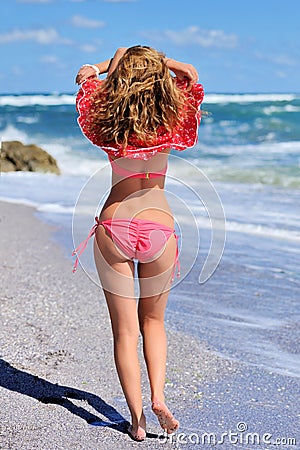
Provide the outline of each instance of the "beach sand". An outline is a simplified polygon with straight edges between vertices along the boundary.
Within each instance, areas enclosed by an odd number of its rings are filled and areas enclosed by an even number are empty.
[[[45,223],[36,217],[34,208],[6,203],[0,203],[1,281],[1,325],[0,329],[1,343],[0,376],[1,407],[0,412],[0,448],[21,450],[48,449],[130,449],[140,446],[151,449],[174,446],[174,442],[159,440],[158,435],[161,431],[150,407],[150,396],[144,364],[142,362],[142,371],[145,412],[148,422],[148,437],[142,444],[134,442],[127,434],[125,421],[130,417],[119,383],[113,361],[112,338],[107,308],[100,288],[93,283],[80,268],[76,274],[72,274],[72,261],[66,258],[61,247],[56,244],[53,238],[55,227]],[[217,383],[236,371],[234,364],[213,354],[202,344],[196,340],[167,328],[169,346],[166,391],[166,398],[170,408],[183,424],[203,421],[203,386]]]

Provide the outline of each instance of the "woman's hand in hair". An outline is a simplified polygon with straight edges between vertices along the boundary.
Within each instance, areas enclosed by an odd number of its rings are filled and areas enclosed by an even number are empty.
[[[195,84],[198,80],[198,73],[194,66],[191,64],[180,62],[170,58],[166,58],[165,62],[168,68],[175,74],[178,79],[183,80],[187,80],[188,82],[188,88],[190,89],[194,83]]]
[[[77,84],[82,84],[86,79],[90,78],[94,78],[98,77],[98,75],[105,73],[109,70],[111,59],[108,59],[104,61],[96,64],[84,64],[79,70],[76,76],[75,81]]]

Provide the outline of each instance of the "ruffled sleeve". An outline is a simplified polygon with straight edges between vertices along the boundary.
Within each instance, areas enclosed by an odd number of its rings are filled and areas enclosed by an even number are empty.
[[[198,140],[198,130],[201,120],[201,114],[200,107],[204,97],[204,90],[202,84],[194,84],[190,90],[187,90],[188,81],[181,81],[176,78],[176,83],[179,88],[183,90],[186,99],[184,115],[182,121],[170,135],[172,144],[171,148],[181,151],[194,146]]]
[[[175,79],[177,86],[182,89],[186,98],[185,109],[181,122],[171,133],[162,128],[158,130],[157,139],[148,145],[140,141],[134,136],[129,137],[128,144],[125,150],[119,145],[113,142],[108,144],[102,141],[100,135],[91,131],[90,111],[93,105],[92,95],[103,81],[93,78],[85,81],[82,85],[76,97],[76,106],[79,116],[77,120],[82,132],[92,143],[105,151],[111,158],[126,157],[146,160],[150,158],[160,151],[170,148],[181,151],[194,146],[197,142],[198,138],[198,128],[200,124],[201,118],[200,106],[204,97],[204,92],[202,84],[194,84],[189,92],[187,89],[187,82]]]
[[[93,144],[101,147],[101,142],[99,137],[93,135],[91,131],[91,127],[90,114],[93,103],[92,96],[96,89],[100,87],[102,81],[95,78],[91,78],[86,80],[81,86],[77,94],[76,99],[76,109],[79,115],[77,121],[82,132]]]

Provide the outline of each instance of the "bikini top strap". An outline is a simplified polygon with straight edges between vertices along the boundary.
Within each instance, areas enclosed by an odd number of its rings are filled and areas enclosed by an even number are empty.
[[[164,169],[158,172],[134,172],[129,170],[122,167],[109,157],[109,159],[113,172],[125,178],[138,178],[147,179],[160,177],[165,175],[167,171],[167,164]]]

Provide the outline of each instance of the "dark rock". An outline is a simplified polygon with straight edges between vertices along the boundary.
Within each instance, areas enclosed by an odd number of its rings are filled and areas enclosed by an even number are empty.
[[[1,153],[1,172],[18,171],[25,171],[51,173],[60,174],[60,171],[56,161],[51,155],[39,147],[33,144],[25,145],[18,141],[8,141],[2,142]]]

